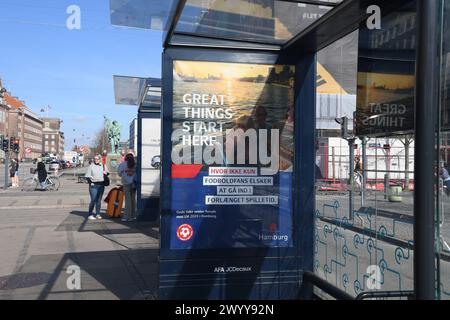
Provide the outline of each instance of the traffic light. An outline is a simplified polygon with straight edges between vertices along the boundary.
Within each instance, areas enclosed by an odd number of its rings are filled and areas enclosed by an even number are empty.
[[[2,136],[0,136],[1,148],[4,152],[8,152],[9,150],[9,141],[6,137]]]
[[[9,149],[12,150],[13,150],[15,138],[14,137],[10,137],[9,144]]]
[[[19,139],[15,139],[13,145],[13,149],[12,147],[13,152],[18,153],[19,153],[20,149],[20,141]]]

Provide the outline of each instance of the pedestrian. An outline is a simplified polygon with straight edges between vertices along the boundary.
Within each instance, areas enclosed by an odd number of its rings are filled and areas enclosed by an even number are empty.
[[[15,160],[16,167],[15,165],[15,172],[14,176],[15,186],[18,187],[19,187],[19,160],[17,157]]]
[[[125,200],[125,207],[124,214],[121,221],[126,222],[131,221],[136,219],[136,185],[135,181],[136,177],[136,162],[133,153],[129,153],[125,156],[125,160],[118,167],[118,174],[121,178],[121,182],[122,182]]]
[[[10,175],[12,186],[13,188],[17,187],[16,182],[16,178],[15,180],[16,174],[16,159],[12,159],[11,161],[10,168]]]
[[[46,184],[45,184],[47,177],[47,171],[44,162],[40,161],[37,164],[37,169],[36,171],[38,176],[38,180],[40,185],[40,189],[43,191],[46,190]]]
[[[107,152],[105,149],[102,154],[102,164],[105,165],[106,165],[107,159]]]
[[[86,172],[85,177],[89,184],[90,203],[89,206],[89,213],[88,220],[102,219],[100,214],[102,197],[105,189],[105,176],[109,175],[107,168],[101,163],[101,158],[98,154],[94,158],[94,162],[88,167]],[[95,216],[93,212],[95,206]]]
[[[360,190],[362,189],[362,170],[363,172],[361,161],[359,156],[357,155],[355,158],[354,175],[355,181],[357,184]]]
[[[445,187],[445,191],[447,196],[450,196],[450,176],[448,170],[446,169],[444,164],[442,164],[440,171],[441,178],[443,182],[443,186]]]

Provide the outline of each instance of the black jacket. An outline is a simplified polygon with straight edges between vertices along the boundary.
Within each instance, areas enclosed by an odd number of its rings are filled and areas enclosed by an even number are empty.
[[[39,162],[37,165],[37,170],[39,182],[43,182],[45,181],[47,177],[47,173],[45,165],[43,162]]]

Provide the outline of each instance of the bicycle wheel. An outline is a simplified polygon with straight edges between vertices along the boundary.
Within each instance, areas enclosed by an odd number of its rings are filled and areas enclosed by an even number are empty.
[[[46,180],[48,180],[48,183],[47,188],[50,190],[54,191],[59,190],[60,182],[58,177],[50,177]]]
[[[36,179],[32,178],[25,179],[22,185],[22,190],[25,191],[32,191],[36,190],[38,184]]]

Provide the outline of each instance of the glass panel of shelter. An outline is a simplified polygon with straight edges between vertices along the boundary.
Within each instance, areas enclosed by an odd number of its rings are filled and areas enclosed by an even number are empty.
[[[436,274],[437,282],[437,299],[450,300],[450,200],[450,180],[448,173],[450,170],[450,154],[449,150],[450,140],[450,58],[450,36],[447,31],[450,26],[450,3],[445,0],[442,10],[442,15],[443,19],[440,27],[442,35],[441,50],[440,99],[439,108],[438,139],[437,144],[438,148],[436,166],[439,166],[439,171],[436,175],[436,198],[438,204],[436,208],[436,244],[437,252],[436,256],[438,257]]]
[[[283,44],[292,38],[326,13],[332,8],[328,3],[338,3],[342,0],[322,1],[316,1],[321,5],[296,2],[269,0],[187,0],[175,30],[176,34],[189,34],[224,39],[277,44]]]
[[[384,116],[369,108],[375,100],[381,106],[386,103],[404,104],[411,109],[411,87],[414,83],[414,75],[408,74],[410,60],[402,70],[394,70],[392,74],[385,74],[391,65],[390,60],[378,65],[363,59],[376,57],[377,51],[393,47],[401,53],[409,54],[414,45],[406,28],[389,38],[381,32],[355,31],[317,53],[316,156],[316,193],[314,270],[316,274],[355,297],[366,291],[382,291],[413,290],[413,276],[414,170],[414,143],[413,126],[410,131],[392,133],[375,130],[386,124],[369,121]],[[406,11],[403,15],[396,13],[386,20],[391,30],[411,20],[411,12]],[[393,77],[397,83],[403,81],[404,87],[392,87],[390,81]],[[403,42],[397,44],[401,36]]]

